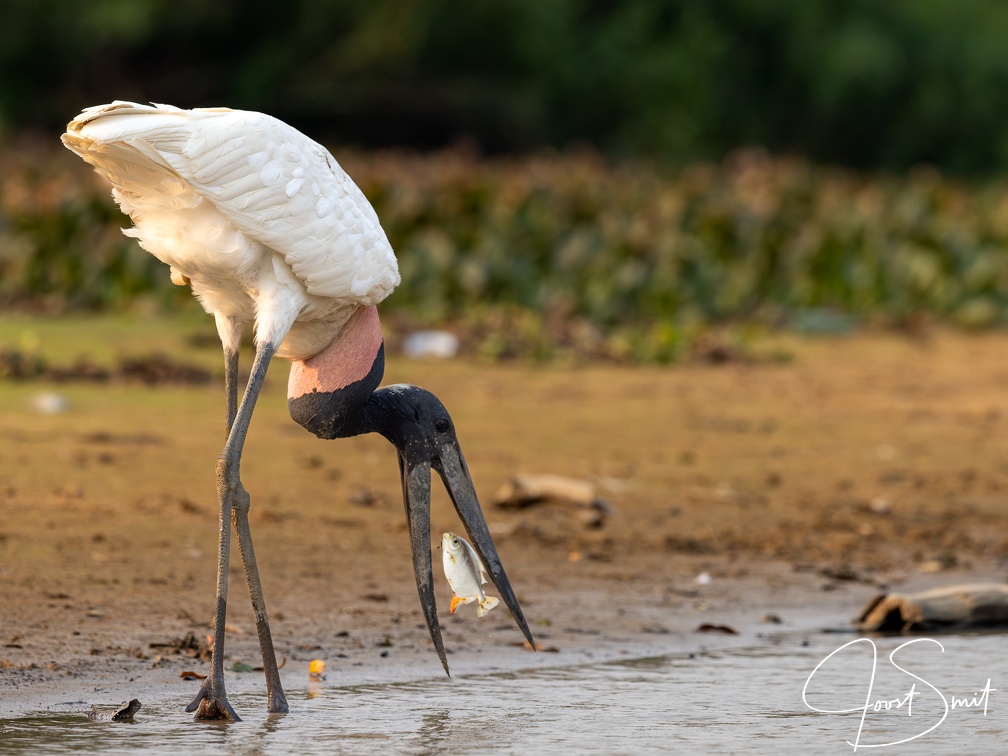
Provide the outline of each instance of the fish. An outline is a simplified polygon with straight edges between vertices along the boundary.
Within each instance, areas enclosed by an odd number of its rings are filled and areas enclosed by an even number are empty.
[[[482,617],[491,609],[499,604],[499,598],[486,595],[482,586],[487,583],[485,569],[473,547],[463,538],[447,531],[442,537],[443,565],[446,578],[454,593],[451,601],[450,612],[453,616],[459,605],[478,601],[477,616]]]

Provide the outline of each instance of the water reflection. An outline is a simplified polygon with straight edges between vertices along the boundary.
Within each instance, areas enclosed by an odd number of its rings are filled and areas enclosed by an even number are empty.
[[[288,715],[284,714],[267,714],[259,729],[260,736],[264,738],[281,730],[284,724],[283,720]]]
[[[623,660],[616,662],[381,685],[290,688],[294,713],[266,716],[264,693],[233,695],[232,702],[246,720],[232,725],[194,723],[175,701],[145,702],[132,728],[86,720],[85,711],[0,721],[0,753],[94,751],[132,753],[181,749],[188,753],[372,753],[376,751],[415,754],[494,752],[644,752],[849,753],[860,715],[814,713],[802,703],[802,687],[817,664],[846,640],[827,635],[779,638],[748,648]],[[956,710],[933,733],[893,749],[899,753],[1000,752],[1008,720],[1008,706],[1001,706],[1001,690],[1008,690],[1008,663],[1002,652],[1003,636],[943,637],[944,652],[906,658],[914,672],[950,693],[965,694],[992,680],[989,712]],[[866,679],[863,664],[836,664],[819,686],[819,694],[849,701]],[[884,712],[869,718],[862,743],[899,738],[909,725],[904,713]],[[880,698],[891,688],[904,694],[908,681],[881,669],[876,683]],[[901,639],[879,639],[879,660],[898,646]],[[921,700],[920,714],[932,713]]]
[[[424,714],[416,735],[412,740],[418,749],[417,753],[441,753],[452,750],[452,712],[446,708],[441,708],[434,711]]]

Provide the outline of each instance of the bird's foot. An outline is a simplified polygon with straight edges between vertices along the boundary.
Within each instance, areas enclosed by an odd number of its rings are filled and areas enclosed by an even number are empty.
[[[279,690],[280,691],[274,691],[269,694],[269,698],[268,713],[273,714],[281,714],[289,712],[289,707],[283,691]]]
[[[222,679],[217,686],[211,683],[214,677],[212,673],[204,682],[195,698],[186,708],[187,712],[196,712],[194,719],[199,720],[223,720],[237,722],[241,720],[227,700]]]

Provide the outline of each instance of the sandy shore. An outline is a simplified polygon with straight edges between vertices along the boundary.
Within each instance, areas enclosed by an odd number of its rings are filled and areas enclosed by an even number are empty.
[[[478,621],[470,606],[448,616],[449,589],[438,569],[436,579],[449,662],[455,675],[680,651],[715,643],[758,643],[762,634],[843,624],[884,585],[914,588],[1001,576],[1008,543],[1005,502],[1008,484],[1008,335],[966,336],[938,332],[922,341],[887,334],[784,343],[791,360],[761,359],[663,369],[502,367],[480,364],[390,362],[385,381],[411,380],[436,392],[450,408],[505,565],[541,650],[533,656],[503,610]],[[206,638],[213,597],[216,527],[212,466],[221,442],[222,398],[217,386],[149,389],[132,386],[5,384],[1,391],[12,410],[0,419],[0,717],[14,717],[70,704],[110,703],[131,698],[187,701],[199,683],[179,678],[184,671],[206,672],[208,662],[170,644]],[[278,653],[287,686],[304,687],[311,658],[328,662],[327,686],[442,675],[415,596],[394,454],[380,437],[320,443],[286,418],[284,368],[278,362],[259,404],[243,466],[243,479],[253,498],[252,523]],[[492,493],[517,472],[554,473],[591,481],[616,512],[599,527],[587,526],[576,510],[548,505],[513,512],[491,506]],[[255,632],[237,553],[233,558],[226,666],[259,664]],[[446,496],[439,490],[431,507],[434,535],[459,528]],[[70,409],[60,414],[38,414],[31,401],[41,391],[61,392]],[[263,688],[261,672],[228,672],[232,693]],[[739,635],[697,632],[703,623],[732,627]]]

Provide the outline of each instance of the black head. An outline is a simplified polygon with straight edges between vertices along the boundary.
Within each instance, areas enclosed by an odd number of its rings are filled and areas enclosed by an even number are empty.
[[[420,600],[431,636],[446,672],[448,668],[437,616],[433,585],[430,532],[430,470],[436,470],[443,481],[468,535],[491,579],[524,635],[534,647],[534,642],[520,607],[508,580],[486,523],[449,414],[437,397],[427,391],[411,385],[401,384],[379,389],[369,399],[365,415],[367,429],[382,434],[397,447],[405,505],[411,539],[414,569]]]
[[[457,446],[454,424],[445,407],[435,395],[421,388],[408,384],[397,384],[380,389],[371,396],[366,411],[366,422],[370,430],[380,433],[388,439],[408,461],[426,461],[430,467],[431,462]]]

